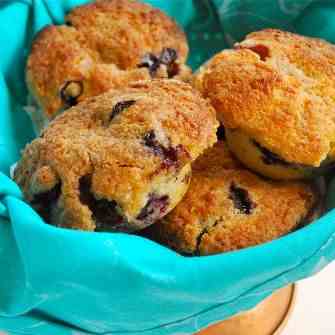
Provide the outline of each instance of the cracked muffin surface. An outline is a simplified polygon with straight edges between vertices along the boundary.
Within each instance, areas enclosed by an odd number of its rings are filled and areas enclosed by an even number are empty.
[[[301,182],[282,182],[265,180],[242,167],[237,161],[234,165],[234,159],[229,152],[225,143],[219,142],[212,148],[207,150],[206,154],[195,162],[190,186],[185,196],[175,209],[159,222],[148,229],[148,235],[152,238],[183,254],[192,255],[207,255],[239,249],[252,246],[270,241],[295,230],[309,219],[317,201],[317,197],[313,189],[309,184]],[[202,168],[197,168],[198,160]]]
[[[215,111],[207,101],[189,85],[177,80],[154,80],[134,83],[130,87],[111,91],[85,101],[60,115],[45,129],[40,137],[27,146],[13,176],[23,190],[26,198],[47,222],[59,226],[87,230],[133,231],[146,227],[165,215],[179,202],[184,195],[190,182],[191,164],[204,150],[215,143],[218,124],[215,117]]]
[[[113,88],[123,87],[134,81],[155,78],[172,78],[188,81],[191,71],[185,64],[188,53],[188,44],[184,33],[174,20],[159,10],[140,2],[129,0],[99,0],[93,3],[74,8],[66,18],[66,24],[57,26],[51,25],[44,28],[36,36],[28,59],[26,71],[26,81],[31,94],[41,111],[42,115],[36,116],[40,128],[59,113],[83,100],[88,97],[94,96]]]
[[[193,83],[211,101],[217,112],[217,117],[224,125],[228,144],[237,157],[249,167],[266,176],[278,179],[294,179],[307,177],[317,174],[334,165],[335,117],[334,111],[335,105],[335,46],[322,40],[305,37],[282,31],[270,29],[249,34],[244,41],[235,45],[235,49],[223,51],[215,56],[200,69]]]

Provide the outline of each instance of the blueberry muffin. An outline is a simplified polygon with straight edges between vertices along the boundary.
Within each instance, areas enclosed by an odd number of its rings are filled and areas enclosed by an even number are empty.
[[[182,199],[189,185],[191,174],[191,163],[207,148],[215,143],[218,124],[214,109],[188,84],[175,80],[160,80],[159,79],[134,83],[127,88],[109,91],[101,95],[88,99],[66,111],[51,122],[38,139],[27,146],[14,174],[14,178],[21,187],[27,200],[41,215],[46,221],[57,226],[94,231],[119,231],[130,232],[146,227],[167,214]]]
[[[225,143],[221,141],[194,163],[193,173],[189,189],[182,201],[178,204],[174,210],[158,223],[146,230],[147,236],[166,245],[183,254],[192,255],[208,255],[244,248],[273,240],[294,230],[311,220],[317,204],[318,195],[310,185],[299,182],[288,182],[270,181],[263,179],[240,166],[230,154]]]
[[[335,99],[335,46],[322,40],[304,37],[290,33],[271,29],[249,34],[244,41],[236,45],[234,50],[226,50],[218,54],[200,69],[194,81],[195,85],[212,103],[216,110],[218,119],[224,124],[226,137],[229,147],[242,162],[259,173],[275,179],[296,179],[321,174],[334,165],[335,145]]]
[[[122,87],[133,81],[155,78],[171,78],[185,80],[190,77],[190,70],[185,64],[188,52],[188,44],[184,33],[173,20],[160,11],[146,4],[130,0],[103,0],[86,5],[80,6],[71,11],[66,18],[66,24],[58,26],[54,25],[45,27],[36,37],[33,43],[26,70],[26,79],[28,87],[33,98],[29,103],[35,105],[34,109],[30,109],[33,120],[39,129],[46,125],[51,119],[64,110],[74,105],[88,97],[97,95],[110,89]]]

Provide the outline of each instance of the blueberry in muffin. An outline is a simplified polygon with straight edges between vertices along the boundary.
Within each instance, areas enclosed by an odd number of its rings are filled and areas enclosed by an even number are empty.
[[[312,185],[302,182],[270,181],[262,178],[242,167],[232,156],[224,142],[219,142],[212,148],[207,150],[192,166],[193,172],[190,186],[185,196],[175,209],[156,224],[146,229],[144,235],[172,248],[181,254],[192,255],[207,255],[245,248],[270,241],[295,230],[316,218],[319,210],[319,194]]]
[[[194,84],[212,103],[216,110],[218,119],[224,124],[226,140],[230,148],[243,163],[260,174],[276,179],[295,179],[311,177],[322,174],[334,166],[335,146],[335,120],[334,116],[335,100],[335,46],[322,40],[305,37],[282,31],[270,29],[249,34],[244,41],[235,45],[235,50],[225,50],[215,56],[200,69],[195,78]]]
[[[205,149],[216,143],[216,132],[218,125],[213,107],[196,91],[188,84],[175,80],[155,80],[133,83],[127,88],[112,90],[101,95],[88,99],[66,111],[51,122],[39,137],[26,147],[15,171],[14,178],[21,187],[27,200],[47,222],[57,226],[94,231],[118,231],[131,232],[146,227],[164,216],[176,206],[187,190],[191,176],[191,164]]]
[[[73,106],[87,98],[105,92],[110,89],[126,86],[129,82],[154,78],[173,78],[187,81],[190,76],[191,71],[185,64],[188,53],[188,44],[184,33],[173,20],[159,10],[140,2],[129,0],[101,0],[89,4],[77,7],[70,12],[66,18],[66,24],[48,26],[38,33],[33,43],[26,70],[26,81],[33,100],[28,104],[35,104],[37,108],[31,110],[33,120],[37,126],[38,130],[42,129],[49,121],[64,110]]]

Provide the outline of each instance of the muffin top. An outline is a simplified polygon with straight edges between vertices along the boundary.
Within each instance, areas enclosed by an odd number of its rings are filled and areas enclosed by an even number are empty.
[[[103,63],[115,63],[120,69],[125,69],[137,67],[145,53],[152,53],[157,55],[165,48],[173,48],[177,52],[181,62],[185,62],[187,57],[188,49],[186,38],[184,33],[178,26],[174,20],[166,15],[158,9],[154,8],[147,4],[132,0],[99,0],[93,3],[75,8],[66,18],[66,22],[68,23],[83,34],[90,48],[98,53]]]
[[[188,44],[184,33],[173,20],[160,11],[146,4],[130,0],[104,0],[75,8],[66,18],[66,25],[57,26],[53,25],[45,27],[35,38],[27,64],[26,79],[30,90],[48,119],[52,119],[56,114],[84,99],[104,92],[108,89],[122,87],[133,81],[148,79],[152,77],[166,78],[164,77],[187,78],[191,71],[184,65],[188,52]]]
[[[308,184],[297,182],[286,183],[269,181],[261,178],[240,166],[239,163],[233,164],[234,160],[227,148],[225,143],[217,143],[213,148],[209,149],[199,161],[201,168],[198,168],[198,159],[193,165],[193,174],[188,192],[176,208],[159,223],[151,227],[150,235],[179,252],[184,254],[201,255],[213,254],[252,246],[272,240],[292,231],[302,224],[316,202],[316,197],[314,192]],[[216,165],[217,169],[212,168]]]
[[[333,143],[335,139],[335,116],[334,112],[335,104],[335,46],[323,40],[305,37],[282,31],[269,29],[247,35],[244,41],[235,45],[235,50],[226,50],[218,54],[201,68],[195,80],[195,85],[203,93],[205,97],[209,97],[217,112],[217,116],[226,128],[237,129],[243,132],[269,150],[278,155],[286,161],[309,166],[318,166],[328,156],[333,156],[334,152]]]
[[[65,221],[76,222],[78,228],[93,230],[94,226],[87,206],[81,200],[81,186],[89,179],[90,192],[94,198],[115,201],[130,215],[136,215],[139,208],[144,206],[143,194],[147,194],[153,183],[162,183],[165,176],[172,176],[194,160],[207,148],[215,143],[217,124],[215,112],[209,103],[200,96],[190,85],[174,80],[154,80],[135,83],[128,88],[113,90],[94,98],[88,99],[60,115],[45,130],[40,137],[27,146],[15,172],[15,178],[24,191],[28,201],[33,202],[37,195],[58,189],[58,198],[61,194],[61,201],[68,210],[69,216]]]
[[[234,157],[230,152],[225,141],[218,141],[214,146],[207,150],[197,158],[196,162],[192,166],[192,170],[196,173],[208,173],[212,171],[215,173],[220,170],[233,169],[240,169],[244,166],[236,159]]]

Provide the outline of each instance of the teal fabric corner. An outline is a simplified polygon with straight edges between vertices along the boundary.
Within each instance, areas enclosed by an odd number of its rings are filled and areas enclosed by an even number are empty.
[[[7,46],[1,50],[0,65],[0,301],[0,329],[10,334],[50,335],[99,334],[146,334],[151,335],[192,334],[212,323],[253,307],[276,289],[312,275],[327,266],[335,257],[335,185],[334,181],[330,183],[328,195],[328,213],[311,225],[275,241],[251,248],[214,256],[187,258],[143,238],[124,234],[90,233],[61,229],[44,224],[40,217],[23,201],[19,187],[8,177],[10,165],[20,157],[20,150],[34,137],[30,121],[23,110],[27,93],[24,78],[24,67],[33,37],[43,26],[53,23],[62,24],[65,14],[73,7],[89,1],[85,0],[4,0],[0,2],[0,45]],[[335,43],[335,5],[333,1],[291,0],[169,0],[147,0],[151,4],[164,10],[181,24],[187,33],[191,52],[189,63],[195,69],[215,53],[230,46],[250,32],[259,29],[273,27],[324,38]]]

